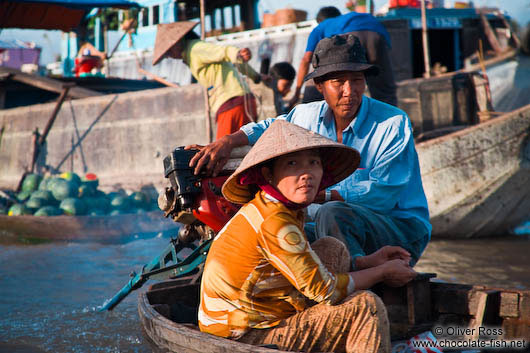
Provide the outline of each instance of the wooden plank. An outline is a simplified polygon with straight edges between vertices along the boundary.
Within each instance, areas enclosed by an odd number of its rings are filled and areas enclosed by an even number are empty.
[[[489,293],[484,291],[476,292],[477,299],[477,303],[476,313],[474,317],[470,321],[468,326],[471,330],[472,333],[469,338],[476,340],[479,338],[479,327],[482,327],[483,325],[485,314],[487,307]],[[472,304],[470,301],[470,306]]]
[[[515,318],[519,317],[519,294],[517,293],[503,292],[505,293],[501,293],[501,303],[499,311],[499,315],[502,317],[511,317]]]
[[[61,93],[63,89],[64,83],[61,81],[41,76],[28,74],[16,69],[4,67],[0,67],[0,74],[5,74],[3,73],[11,74],[11,79],[20,82],[36,87],[46,90]],[[95,96],[99,96],[103,95],[102,93],[84,88],[75,86],[71,88],[69,92],[69,96],[73,98],[83,98]]]
[[[503,48],[501,46],[486,17],[483,12],[480,15],[481,21],[484,31],[485,34],[490,44],[496,53],[499,54],[503,52]]]

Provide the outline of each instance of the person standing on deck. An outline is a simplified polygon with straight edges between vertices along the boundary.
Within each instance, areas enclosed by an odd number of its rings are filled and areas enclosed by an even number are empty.
[[[352,12],[342,15],[336,7],[331,6],[320,8],[316,18],[319,25],[313,29],[309,36],[305,53],[299,66],[295,93],[290,102],[291,109],[298,102],[304,80],[309,68],[315,48],[321,39],[336,35],[352,33],[359,38],[367,53],[368,62],[378,66],[380,70],[378,75],[370,76],[366,78],[371,97],[389,104],[397,106],[396,84],[394,78],[389,50],[391,46],[390,36],[382,24],[371,14]],[[315,90],[313,86],[306,86],[307,91],[304,97],[311,96],[306,102],[324,99]]]
[[[248,76],[257,84],[261,81],[262,76],[246,63],[251,59],[251,51],[247,48],[240,49],[233,46],[224,46],[202,41],[192,30],[199,22],[182,21],[173,23],[158,25],[153,58],[153,66],[166,57],[183,60],[199,83],[207,89],[210,109],[216,115],[217,129],[216,139],[234,132],[247,123],[257,120],[257,111],[255,99],[247,85],[243,80],[241,74]]]
[[[418,156],[415,148],[410,119],[404,111],[364,95],[366,76],[377,74],[377,67],[367,62],[364,49],[357,38],[351,34],[322,39],[317,45],[312,62],[314,71],[305,78],[312,79],[326,100],[298,105],[287,114],[275,118],[286,120],[356,149],[361,153],[361,163],[358,170],[336,185],[320,192],[315,200],[319,205],[310,205],[312,222],[304,225],[309,241],[327,236],[333,236],[345,243],[351,255],[353,269],[362,269],[374,265],[367,256],[388,245],[400,246],[411,254],[411,266],[417,262],[430,239],[432,227],[429,221],[429,211],[422,184]],[[203,167],[215,175],[222,169],[234,147],[248,144],[253,145],[275,119],[270,118],[257,123],[246,124],[238,131],[204,147],[195,145],[186,147],[201,149],[189,163],[197,174]]]

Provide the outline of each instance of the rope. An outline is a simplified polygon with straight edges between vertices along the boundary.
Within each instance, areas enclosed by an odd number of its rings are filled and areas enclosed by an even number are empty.
[[[244,89],[248,89],[248,93],[245,93],[243,96],[244,107],[245,113],[249,118],[253,122],[257,122],[252,115],[250,110],[251,110],[250,104],[251,104],[251,96],[253,97],[256,103],[256,107],[257,115],[256,119],[258,119],[262,112],[263,107],[262,105],[261,98],[254,94],[250,89],[249,81],[248,68],[243,64],[237,64],[236,77]],[[241,75],[244,74],[245,76]]]

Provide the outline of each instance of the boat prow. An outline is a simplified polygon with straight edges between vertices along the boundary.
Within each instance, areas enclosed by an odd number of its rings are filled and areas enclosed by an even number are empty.
[[[417,144],[423,183],[429,205],[430,219],[433,226],[433,237],[456,238],[482,237],[507,234],[527,218],[530,207],[530,115],[530,104],[519,109],[499,116],[490,120],[447,135]]]

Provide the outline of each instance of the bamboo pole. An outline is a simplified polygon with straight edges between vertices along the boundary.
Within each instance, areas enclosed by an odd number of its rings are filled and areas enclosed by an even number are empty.
[[[429,78],[430,76],[430,61],[428,45],[427,30],[426,12],[425,5],[425,0],[421,0],[421,11],[422,33],[422,40],[424,56],[424,62],[425,70],[424,77]]]
[[[208,92],[206,87],[204,87],[204,98],[205,104],[206,126],[206,135],[208,139],[208,142],[212,142],[213,140],[211,124],[210,110]],[[201,32],[201,40],[205,40],[205,0],[200,0],[200,10]]]

